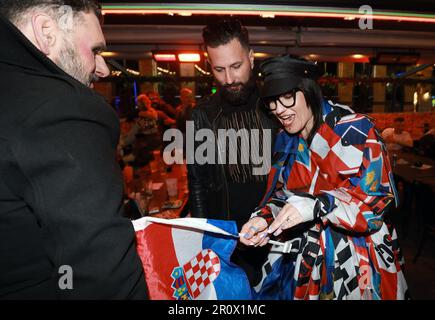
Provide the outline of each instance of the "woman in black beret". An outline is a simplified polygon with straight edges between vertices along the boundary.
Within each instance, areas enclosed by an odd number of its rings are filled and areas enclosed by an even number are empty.
[[[348,107],[323,100],[318,82],[319,72],[314,63],[288,56],[267,59],[261,66],[261,72],[264,78],[261,94],[263,104],[281,123],[282,129],[276,138],[272,170],[269,175],[269,187],[258,210],[242,228],[241,242],[249,246],[265,246],[272,236],[287,245],[281,246],[275,244],[263,269],[263,281],[255,288],[259,299],[405,299],[407,295],[407,285],[402,271],[403,265],[395,229],[384,221],[384,215],[395,202],[395,191],[392,174],[385,147],[373,123],[364,115],[355,113]]]

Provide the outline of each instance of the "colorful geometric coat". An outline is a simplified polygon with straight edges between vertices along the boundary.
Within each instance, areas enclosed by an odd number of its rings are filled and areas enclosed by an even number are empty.
[[[264,198],[258,214],[270,222],[287,202],[296,207],[307,222],[284,231],[280,240],[292,243],[291,253],[276,252],[277,247],[273,246],[269,258],[263,268],[263,279],[255,289],[258,299],[405,299],[407,295],[407,285],[402,271],[403,261],[397,241],[396,230],[384,221],[384,215],[394,203],[396,194],[389,162],[384,144],[373,124],[367,116],[353,113],[348,107],[323,101],[323,123],[316,133],[309,148],[302,136],[290,135],[284,131],[279,133],[275,146],[273,166],[269,176],[269,189]]]

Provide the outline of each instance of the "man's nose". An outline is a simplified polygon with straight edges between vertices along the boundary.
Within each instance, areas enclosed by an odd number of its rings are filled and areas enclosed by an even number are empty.
[[[231,71],[230,70],[226,70],[225,73],[225,83],[228,85],[230,85],[234,83],[234,76],[233,76]]]
[[[96,69],[95,73],[99,78],[103,78],[107,77],[110,73],[110,71],[104,59],[104,58],[99,55],[97,55],[96,58]]]

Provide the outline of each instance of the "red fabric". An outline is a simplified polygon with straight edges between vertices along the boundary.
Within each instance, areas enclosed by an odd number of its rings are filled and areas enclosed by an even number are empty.
[[[144,270],[146,280],[150,294],[150,300],[173,300],[173,290],[170,285],[167,284],[168,279],[161,279],[160,274],[166,274],[170,275],[175,267],[179,265],[177,260],[175,251],[173,246],[168,246],[162,247],[162,244],[172,243],[171,228],[159,228],[159,225],[155,224],[151,224],[144,230],[136,231],[137,251],[141,259]],[[153,259],[149,256],[154,252],[160,252],[164,250],[165,252],[166,259]]]

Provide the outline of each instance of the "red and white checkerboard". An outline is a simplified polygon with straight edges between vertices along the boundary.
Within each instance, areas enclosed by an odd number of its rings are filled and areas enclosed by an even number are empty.
[[[202,291],[212,282],[218,277],[221,268],[220,263],[219,257],[213,251],[209,249],[205,249],[199,253],[191,260],[183,266],[183,270],[186,278],[188,288],[191,295],[193,299],[199,296]]]

